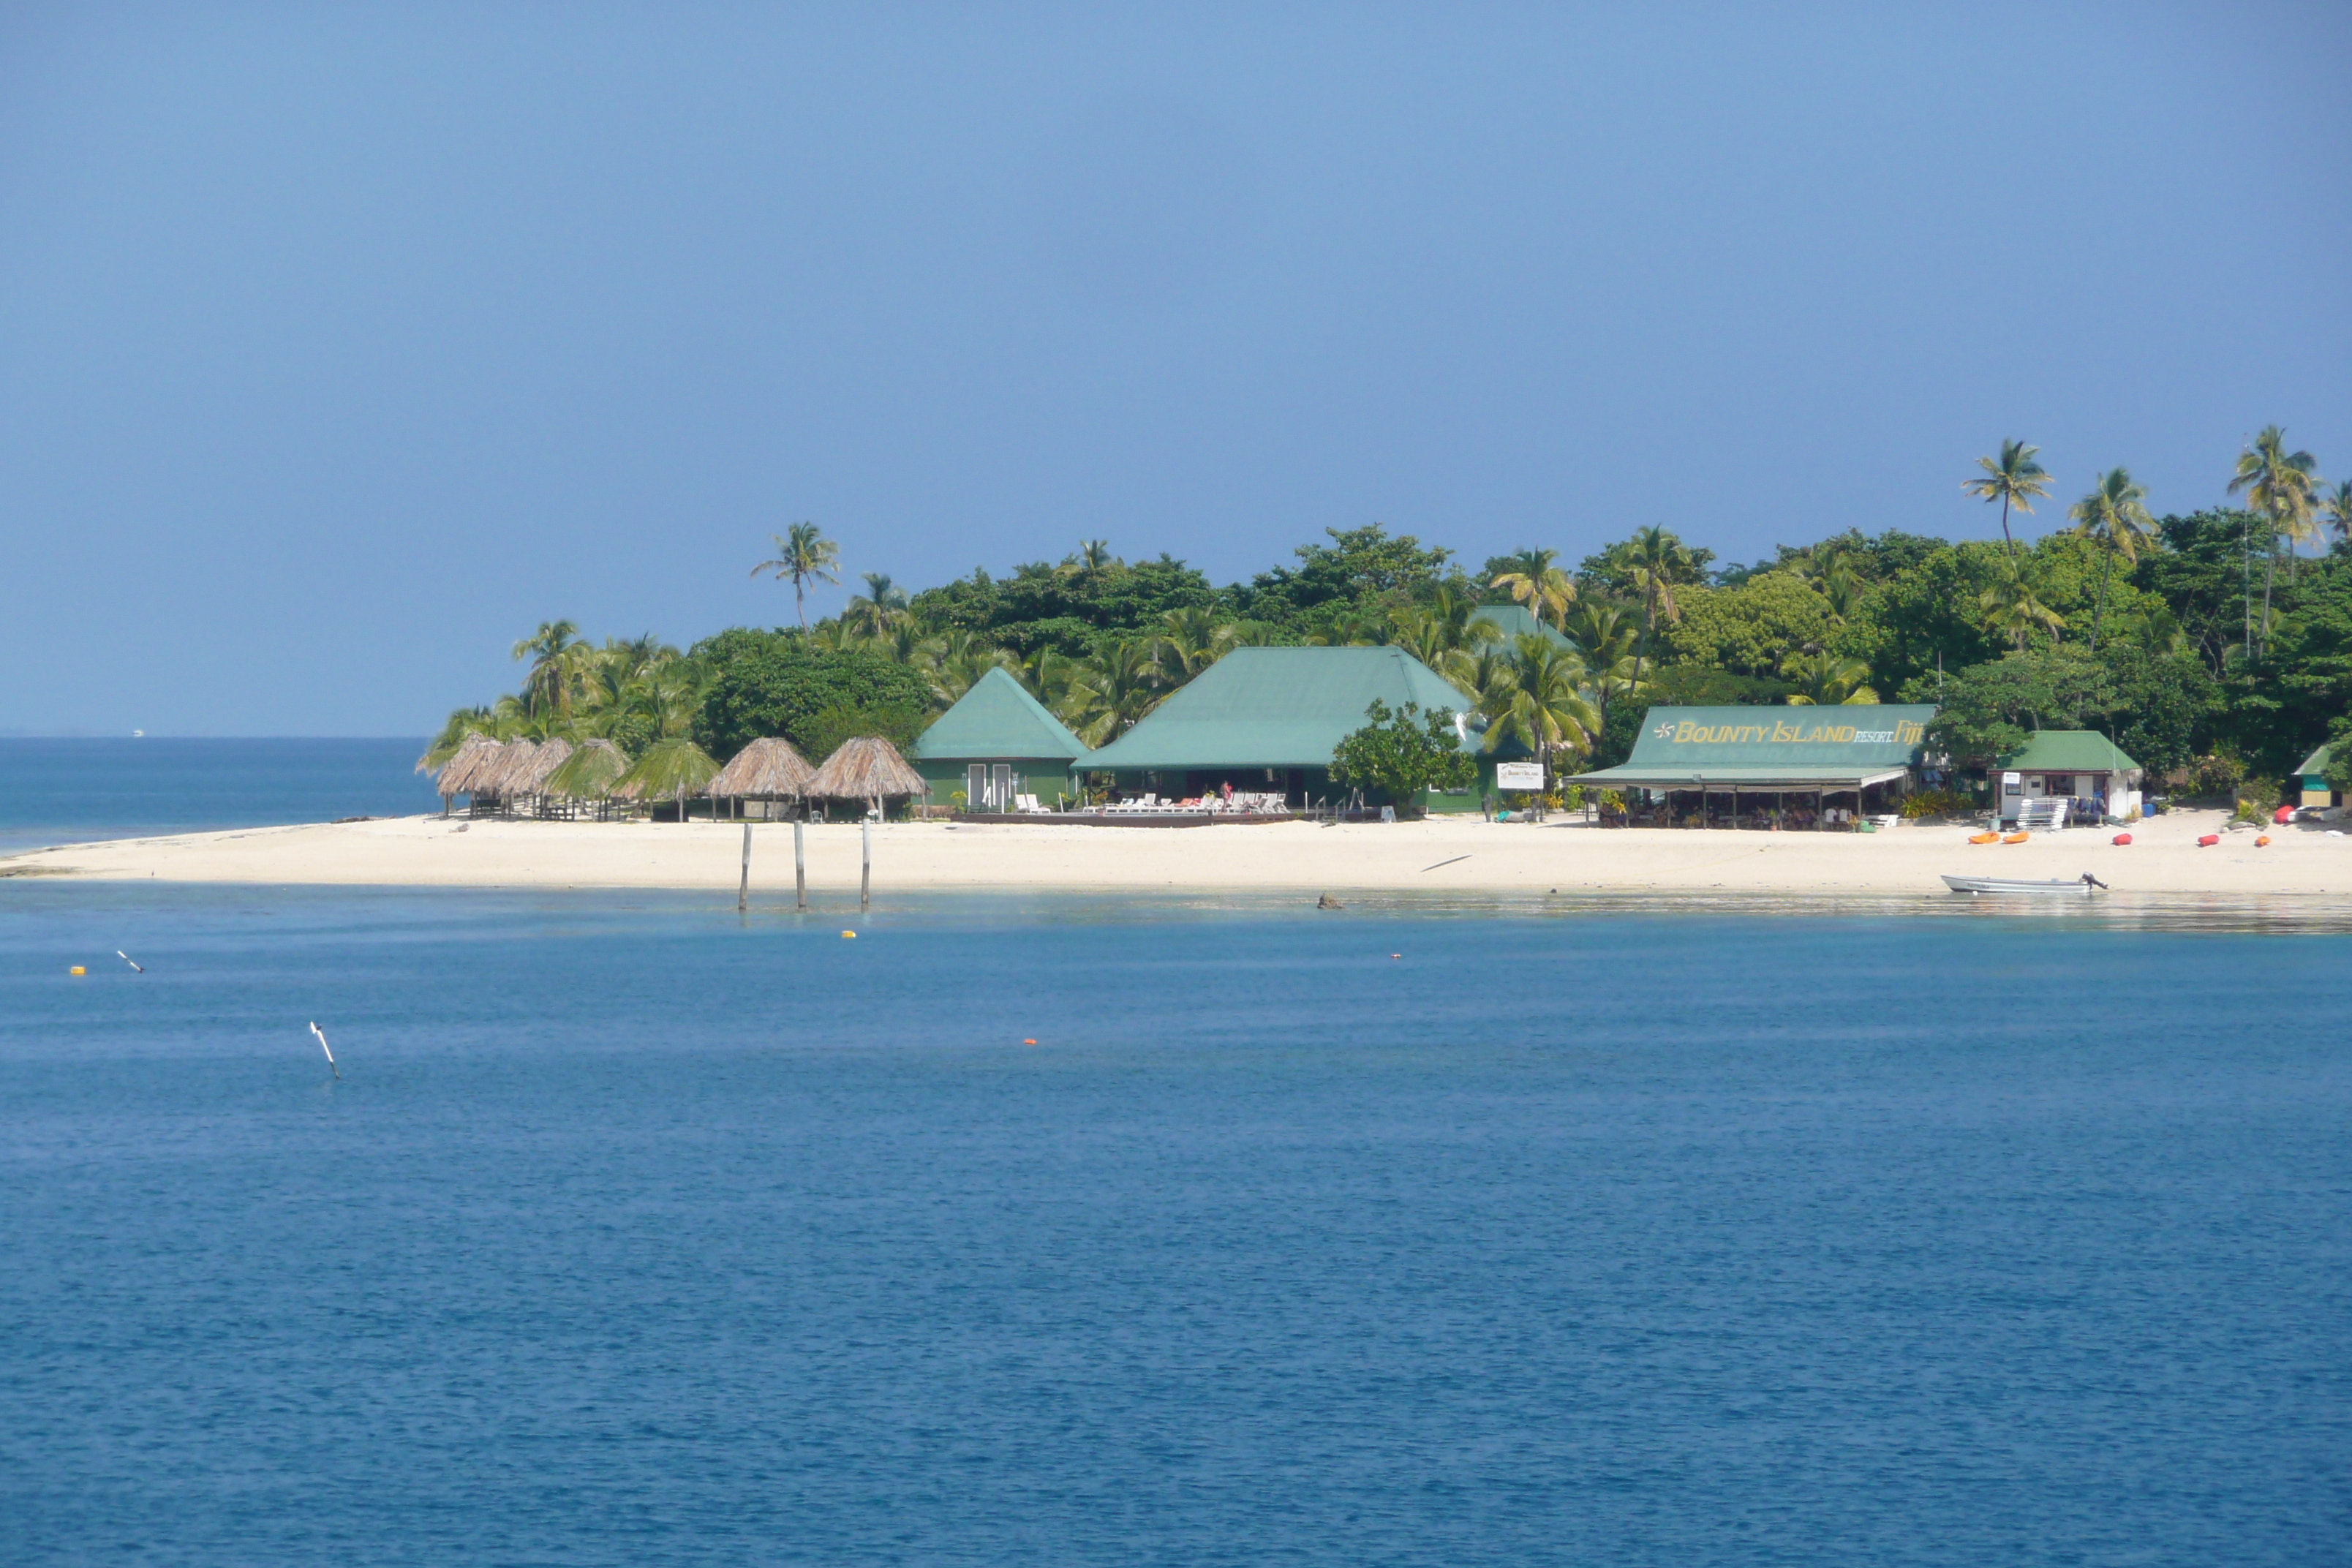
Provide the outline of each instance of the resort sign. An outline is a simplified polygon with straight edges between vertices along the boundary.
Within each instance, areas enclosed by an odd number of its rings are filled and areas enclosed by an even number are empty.
[[[1885,745],[1916,746],[1924,739],[1925,721],[1899,717],[1888,724],[1822,721],[1806,722],[1780,720],[1758,723],[1721,721],[1722,710],[1716,710],[1708,716],[1717,720],[1669,719],[1655,723],[1650,731],[1651,738],[1677,745],[1695,743],[1712,745],[1755,743],[1780,745]]]
[[[1500,763],[1496,766],[1495,784],[1497,790],[1539,792],[1544,786],[1544,768],[1542,763]]]

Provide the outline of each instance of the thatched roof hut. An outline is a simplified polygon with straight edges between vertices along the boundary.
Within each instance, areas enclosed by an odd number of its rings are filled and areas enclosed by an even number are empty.
[[[517,779],[528,772],[540,748],[537,742],[522,739],[506,742],[493,766],[487,767],[473,781],[471,793],[506,797],[518,793]]]
[[[705,790],[706,795],[721,798],[796,798],[804,795],[815,772],[788,741],[779,737],[753,740],[734,757]]]
[[[889,797],[925,794],[926,782],[888,741],[878,737],[861,737],[844,742],[822,765],[806,785],[806,794],[815,797],[878,801]]]
[[[471,793],[486,769],[493,767],[502,756],[502,743],[478,733],[468,734],[437,773],[436,791],[445,797]]]
[[[553,739],[538,745],[528,761],[502,776],[502,783],[509,795],[537,795],[544,793],[547,781],[572,755],[573,749],[570,742],[562,739]]]
[[[544,779],[541,788],[545,794],[571,799],[597,799],[612,795],[616,781],[627,771],[631,762],[623,751],[610,740],[599,738],[585,741]]]

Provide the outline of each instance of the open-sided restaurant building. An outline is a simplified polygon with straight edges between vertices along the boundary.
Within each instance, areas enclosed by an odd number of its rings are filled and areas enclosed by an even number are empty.
[[[1391,646],[1236,648],[1174,693],[1117,741],[1079,759],[1075,767],[1086,775],[1109,774],[1122,793],[1193,798],[1230,784],[1236,793],[1281,796],[1291,809],[1347,796],[1349,788],[1331,780],[1329,767],[1339,742],[1368,723],[1367,710],[1376,699],[1394,710],[1412,703],[1423,712],[1452,711],[1465,751],[1477,752],[1480,738],[1459,721],[1471,706],[1470,700],[1413,656]],[[1458,792],[1428,792],[1421,804],[1432,813],[1479,810],[1480,785]],[[1480,752],[1482,780],[1492,781],[1492,759]]]
[[[1927,725],[1937,710],[1932,705],[1659,707],[1650,709],[1627,763],[1569,778],[1590,788],[1625,792],[1633,816],[1667,823],[1734,822],[1763,816],[1775,825],[1811,826],[1888,811],[1918,777]],[[1633,807],[1633,791],[1646,792],[1647,806]]]

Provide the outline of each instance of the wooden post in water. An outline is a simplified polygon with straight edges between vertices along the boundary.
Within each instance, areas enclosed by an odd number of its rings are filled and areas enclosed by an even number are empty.
[[[748,879],[751,847],[751,824],[746,819],[743,827],[740,878],[739,883],[739,912],[744,912],[748,907]]]
[[[803,911],[807,909],[804,840],[804,822],[796,817],[793,823],[795,868],[796,898],[796,909]]]
[[[871,844],[871,820],[861,824],[862,840],[862,856],[860,898],[861,911],[868,907],[870,899]]]

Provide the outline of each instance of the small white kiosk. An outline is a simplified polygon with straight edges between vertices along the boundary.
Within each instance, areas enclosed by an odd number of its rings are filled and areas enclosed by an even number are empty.
[[[2140,813],[2143,770],[2105,736],[2091,731],[2037,731],[2023,749],[2003,760],[1996,776],[2000,821],[2012,824],[2027,815],[2030,803],[2046,800],[2066,801],[2065,819],[2095,825],[2105,817],[2129,819]]]

